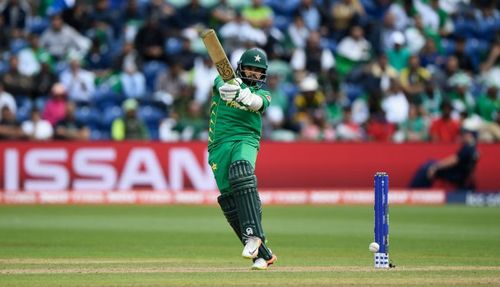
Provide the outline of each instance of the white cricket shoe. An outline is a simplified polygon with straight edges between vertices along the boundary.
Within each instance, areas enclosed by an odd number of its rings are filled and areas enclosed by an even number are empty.
[[[247,239],[246,244],[242,252],[242,256],[245,258],[252,259],[257,257],[259,248],[262,243],[261,239],[257,237],[251,237]]]
[[[276,262],[277,258],[274,254],[271,259],[266,261],[265,259],[261,258],[256,259],[252,266],[252,270],[265,270],[271,265],[275,262]]]

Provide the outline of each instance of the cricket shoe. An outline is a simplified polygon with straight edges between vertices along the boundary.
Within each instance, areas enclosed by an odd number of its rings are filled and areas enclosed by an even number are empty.
[[[262,243],[261,239],[257,237],[249,237],[246,242],[245,246],[242,252],[242,256],[245,258],[252,259],[257,257],[259,248]]]
[[[252,270],[265,270],[271,265],[277,261],[277,257],[276,255],[272,255],[272,258],[266,261],[265,259],[261,258],[257,258],[254,262],[252,266]]]

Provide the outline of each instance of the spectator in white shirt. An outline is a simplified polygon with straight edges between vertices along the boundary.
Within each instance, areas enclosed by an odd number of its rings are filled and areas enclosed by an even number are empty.
[[[93,73],[83,69],[80,66],[80,61],[78,57],[74,56],[70,61],[70,67],[61,73],[60,80],[63,85],[66,89],[68,95],[70,100],[80,103],[87,103],[90,101],[93,94],[95,90],[95,85],[94,81],[95,77]]]
[[[0,112],[4,106],[7,106],[11,112],[12,111],[15,115],[17,110],[17,105],[13,96],[9,93],[4,90],[3,82],[2,84],[0,81]],[[1,112],[0,114],[0,121],[1,119]]]
[[[387,92],[385,97],[382,101],[381,106],[385,113],[386,119],[389,123],[400,124],[407,120],[409,112],[409,103],[406,97],[400,84],[396,79],[392,79],[390,88]]]
[[[40,39],[40,43],[43,48],[47,49],[49,53],[57,59],[60,60],[64,59],[70,52],[77,52],[83,55],[85,55],[91,46],[91,41],[73,28],[65,23],[60,15],[54,15],[51,19],[51,26],[43,32]]]
[[[51,124],[46,120],[42,119],[40,111],[35,107],[31,112],[31,119],[23,122],[21,126],[22,130],[27,137],[31,140],[48,140],[52,139],[53,133],[53,128]]]
[[[144,74],[139,71],[135,63],[131,61],[127,61],[129,62],[124,62],[123,67],[123,71],[120,76],[120,79],[124,95],[128,98],[141,98],[145,96],[146,92],[146,80]]]
[[[352,61],[357,62],[366,61],[370,60],[371,56],[371,45],[364,37],[364,31],[362,27],[358,25],[356,25],[351,28],[350,35],[342,39],[339,44],[337,48],[337,52],[342,56]]]
[[[294,17],[294,21],[293,22],[288,28],[288,34],[295,48],[304,48],[306,44],[308,36],[309,36],[309,30],[305,25],[304,20],[300,14],[299,14]]]

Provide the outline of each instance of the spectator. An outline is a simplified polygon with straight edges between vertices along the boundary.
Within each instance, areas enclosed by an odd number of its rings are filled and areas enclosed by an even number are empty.
[[[69,53],[76,53],[81,55],[85,55],[91,46],[91,41],[79,33],[75,29],[64,23],[61,15],[57,14],[51,17],[51,26],[45,30],[41,36],[40,41],[41,46],[47,50],[56,60],[64,60]]]
[[[95,78],[94,73],[81,68],[80,64],[81,60],[78,55],[72,55],[69,60],[70,64],[69,68],[62,72],[60,76],[60,81],[64,86],[68,94],[69,99],[79,104],[88,104],[95,90]]]
[[[218,4],[216,4],[211,13],[212,20],[213,22],[215,27],[220,27],[225,24],[231,22],[235,20],[237,15],[238,14],[236,9],[232,6],[228,4],[226,0],[220,0]]]
[[[360,125],[353,121],[352,116],[352,112],[351,107],[347,106],[343,108],[343,117],[342,122],[337,125],[336,129],[336,133],[339,140],[346,141],[362,141],[364,137],[364,131]]]
[[[115,119],[112,124],[111,131],[112,139],[116,141],[129,140],[145,140],[149,139],[149,134],[147,128],[143,122],[137,117],[137,113],[138,103],[135,99],[127,99],[122,105],[124,112],[124,116],[121,118]]]
[[[183,37],[181,40],[182,45],[179,53],[175,55],[175,59],[171,59],[170,63],[171,62],[175,62],[181,64],[184,70],[188,71],[192,69],[193,68],[195,59],[198,56],[192,51],[191,46],[191,42],[189,38]]]
[[[387,56],[384,54],[380,54],[377,58],[377,60],[372,63],[369,67],[369,71],[368,72],[370,76],[377,82],[377,86],[374,87],[369,85],[368,84],[366,88],[369,90],[374,89],[379,89],[382,91],[387,91],[390,87],[391,81],[397,79],[399,75],[397,71],[393,67],[389,65]]]
[[[91,26],[91,13],[89,5],[83,0],[77,0],[73,6],[68,9],[65,9],[62,14],[63,21],[83,35]]]
[[[257,44],[261,46],[265,45],[267,42],[266,34],[261,30],[254,28],[248,21],[244,19],[241,13],[237,12],[235,16],[234,20],[230,21],[226,23],[220,28],[219,32],[224,42],[224,49],[231,55],[236,49],[241,48],[244,44],[248,42],[252,42]],[[239,57],[236,59],[239,60]]]
[[[320,26],[323,21],[321,12],[314,0],[302,0],[300,4],[296,9],[294,19],[301,18],[307,29],[311,31],[319,31],[321,27]]]
[[[155,81],[155,98],[160,101],[162,101],[165,105],[170,106],[173,104],[174,100],[180,96],[182,89],[186,86],[187,82],[187,73],[183,69],[181,63],[173,63],[170,67],[170,69],[164,71],[158,75]]]
[[[39,108],[33,108],[31,112],[31,119],[23,122],[21,126],[23,133],[31,140],[51,140],[53,136],[53,129],[52,125],[48,121],[41,118],[41,114]]]
[[[487,85],[486,93],[481,94],[477,99],[477,103],[476,108],[477,108],[477,112],[483,120],[490,122],[494,121],[497,114],[500,114],[500,99],[498,91],[499,91],[498,87],[499,83],[491,83],[490,81]]]
[[[3,17],[6,27],[12,29],[24,30],[28,22],[31,12],[29,3],[25,0],[4,0],[0,5],[0,13]]]
[[[5,90],[11,94],[15,97],[22,96],[31,96],[34,88],[34,83],[32,77],[26,76],[20,73],[18,69],[18,56],[12,55],[9,59],[9,69],[6,73],[1,76],[2,80]]]
[[[143,61],[137,50],[135,48],[133,42],[123,43],[122,50],[119,55],[114,59],[113,64],[113,68],[114,72],[119,72],[126,69],[128,67],[135,66],[138,70],[142,70],[143,66]]]
[[[309,116],[320,113],[316,111],[324,109],[326,104],[326,100],[324,94],[319,90],[319,86],[316,78],[312,76],[308,76],[302,80],[300,84],[300,94],[296,95],[294,101],[294,107],[296,112],[294,118],[295,122],[301,127],[312,123],[312,118]]]
[[[16,116],[14,112],[5,104],[0,111],[1,116],[0,125],[0,140],[17,140],[23,138],[24,134],[19,124],[16,120]]]
[[[7,106],[9,108],[10,112],[16,114],[17,109],[17,105],[15,100],[13,96],[9,93],[4,90],[4,87],[2,82],[0,82],[0,110],[2,110],[4,106]],[[0,120],[2,119],[0,113]]]
[[[454,154],[439,160],[432,160],[425,163],[418,169],[411,182],[409,187],[416,188],[427,188],[432,187],[434,183],[438,180],[444,181],[459,189],[474,189],[474,172],[479,156],[476,145],[477,133],[477,127],[476,127],[465,122],[461,132],[461,146],[455,155]]]
[[[432,121],[430,128],[430,137],[433,142],[440,142],[451,143],[456,142],[459,136],[460,128],[459,122],[451,117],[453,107],[450,101],[444,101],[441,105],[441,116],[438,118]]]
[[[430,72],[439,70],[444,65],[446,61],[445,57],[440,54],[437,49],[435,42],[429,37],[425,39],[425,43],[422,49],[419,54],[419,59],[422,67],[423,67],[430,71]]]
[[[65,117],[66,113],[66,107],[67,95],[65,87],[61,83],[57,83],[52,86],[51,91],[51,96],[45,105],[45,107],[42,118],[50,122],[53,127],[61,120]]]
[[[203,112],[202,107],[198,102],[194,101],[190,101],[187,108],[187,112],[185,116],[179,118],[176,125],[173,129],[178,131],[180,135],[180,139],[184,141],[201,140],[208,140],[208,123],[204,116]]]
[[[18,69],[20,73],[26,76],[33,76],[39,72],[41,67],[41,61],[52,63],[52,58],[48,52],[44,49],[40,47],[39,43],[39,39],[38,35],[34,34],[29,34],[29,46],[21,50],[18,54]]]
[[[358,25],[356,25],[351,28],[349,37],[347,36],[341,40],[337,48],[337,53],[341,56],[348,59],[353,62],[358,63],[369,61],[371,58],[372,49],[371,45],[364,37],[364,31],[362,27]]]
[[[366,124],[366,132],[368,140],[378,142],[388,142],[392,141],[392,138],[396,130],[395,126],[387,121],[385,114],[381,108],[380,109],[380,104],[376,104],[376,106],[371,108],[370,116]]]
[[[203,24],[204,26],[208,25],[210,14],[209,10],[202,6],[199,0],[191,0],[188,4],[182,7],[178,10],[177,17],[177,23],[178,27],[182,29],[191,28],[198,24]]]
[[[395,68],[398,72],[407,66],[411,53],[405,46],[405,39],[404,35],[400,32],[394,32],[391,37],[394,47],[387,52],[388,59],[391,66]]]
[[[461,113],[465,113],[470,114],[474,112],[475,108],[475,101],[470,91],[470,87],[472,80],[466,73],[457,73],[449,79],[449,84],[452,88],[451,92],[446,95],[451,100],[453,107],[454,111]]]
[[[132,61],[124,63],[123,71],[120,76],[120,80],[122,88],[124,95],[128,98],[133,98],[140,99],[146,96],[146,80],[144,75]]]
[[[268,6],[263,4],[261,0],[252,0],[252,4],[243,8],[242,15],[246,21],[247,21],[254,27],[258,29],[265,29],[270,28],[273,24],[273,20],[274,14],[272,9]]]
[[[195,61],[194,67],[192,71],[192,78],[194,89],[194,98],[196,102],[202,105],[208,102],[211,95],[213,84],[213,80],[217,75],[217,71],[212,61],[208,55],[203,55],[202,57],[198,57]]]
[[[335,66],[335,59],[331,51],[327,49],[321,47],[320,42],[321,38],[319,33],[313,30],[309,35],[309,37],[305,49],[296,49],[292,56],[290,63],[297,76],[302,75],[309,73],[313,73],[319,75],[323,73],[328,72]]]
[[[58,78],[52,69],[50,62],[43,58],[42,58],[40,70],[33,78],[35,83],[36,83],[34,93],[34,97],[47,97],[50,93],[51,88],[58,82]]]
[[[396,141],[417,142],[422,142],[427,141],[428,137],[429,128],[427,119],[423,116],[422,109],[418,106],[414,104],[410,104],[409,109],[408,119],[401,123],[399,127],[399,131],[401,139]]]
[[[327,122],[326,118],[325,109],[318,109],[314,110],[312,114],[307,114],[302,123],[302,127],[300,131],[300,138],[304,140],[317,141],[332,141],[336,139],[336,135],[335,130],[330,123]]]
[[[90,133],[89,129],[82,123],[76,120],[74,113],[75,113],[75,104],[69,101],[65,104],[65,116],[62,120],[58,121],[55,127],[55,139],[62,140],[76,140],[80,141],[89,139]]]
[[[431,75],[429,71],[420,65],[420,61],[416,55],[413,55],[409,58],[407,67],[401,71],[401,84],[405,93],[408,95],[410,102],[419,103],[419,104],[423,102],[425,97],[426,86],[428,86],[431,79]]]
[[[332,31],[329,33],[333,34],[334,39],[338,40],[343,38],[347,35],[349,30],[352,25],[359,25],[361,20],[360,18],[365,15],[364,9],[359,0],[341,0],[333,4],[331,15],[331,25]]]
[[[475,72],[475,68],[472,60],[470,55],[466,52],[466,39],[462,37],[458,37],[455,42],[455,51],[453,52],[453,56],[455,56],[458,60],[459,68],[469,73]]]
[[[384,98],[382,99],[381,106],[385,114],[387,122],[394,124],[400,124],[407,120],[409,111],[409,103],[401,87],[400,83],[396,80],[392,80],[391,85],[389,89],[386,93]]]
[[[295,48],[301,48],[301,49],[305,48],[308,36],[309,36],[310,30],[305,25],[304,20],[300,14],[299,14],[295,16],[294,15],[294,20],[288,27],[288,36],[289,36],[292,43]]]
[[[161,28],[160,27],[157,18],[149,17],[143,26],[139,29],[135,38],[135,46],[142,58],[146,61],[158,61],[162,62],[166,61],[166,56],[164,50],[164,44],[166,39]]]

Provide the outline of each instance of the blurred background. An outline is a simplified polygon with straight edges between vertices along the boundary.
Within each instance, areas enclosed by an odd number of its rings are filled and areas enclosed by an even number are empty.
[[[4,191],[35,190],[125,190],[134,189],[214,191],[216,187],[206,164],[206,146],[209,105],[213,80],[217,73],[199,37],[199,33],[208,27],[216,30],[233,65],[247,47],[259,46],[268,53],[267,89],[272,93],[272,102],[263,118],[263,143],[257,169],[261,187],[265,189],[371,188],[374,173],[381,170],[390,172],[392,186],[406,190],[419,166],[429,160],[444,158],[458,151],[464,126],[474,130],[480,158],[465,186],[441,182],[433,183],[434,189],[500,191],[500,183],[496,178],[500,169],[500,14],[498,1],[476,0],[292,0],[288,1],[268,0],[192,0],[3,0],[0,5],[0,136],[2,187]]]

